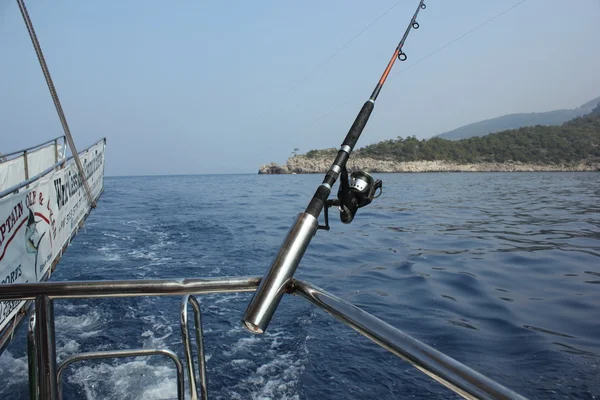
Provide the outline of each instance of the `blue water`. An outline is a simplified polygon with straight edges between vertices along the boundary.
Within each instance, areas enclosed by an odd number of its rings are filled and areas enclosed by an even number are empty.
[[[350,226],[333,219],[331,232],[320,231],[312,242],[296,275],[352,302],[410,334],[530,398],[598,398],[600,390],[600,173],[436,173],[432,174],[382,174],[384,194],[369,207],[361,210]],[[322,177],[318,175],[234,175],[107,178],[103,197],[53,275],[52,280],[74,280],[263,275],[297,213],[303,210]],[[299,298],[284,298],[266,336],[246,334],[239,322],[251,295],[202,295],[210,395],[216,399],[339,399],[450,398],[454,395],[395,357]],[[56,310],[59,360],[76,352],[139,347],[169,347],[183,356],[178,321],[179,298],[148,298],[57,301]],[[158,357],[86,362],[68,369],[65,378],[65,399],[159,399],[175,397],[175,373],[168,361]],[[22,328],[16,340],[0,358],[0,399],[27,399],[24,333]]]

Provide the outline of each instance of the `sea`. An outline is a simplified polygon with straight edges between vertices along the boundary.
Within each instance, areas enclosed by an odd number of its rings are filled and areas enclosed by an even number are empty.
[[[531,399],[600,398],[600,173],[454,173],[376,174],[383,182],[383,194],[367,207],[360,209],[351,225],[342,224],[332,209],[330,231],[320,230],[314,237],[295,275],[351,302],[405,332]],[[199,277],[263,276],[298,213],[303,211],[323,176],[319,175],[247,175],[107,177],[103,196],[50,279],[54,281]],[[239,324],[251,293],[198,295],[203,315],[210,399],[450,399],[458,396],[298,296],[284,297],[265,335],[252,335]],[[57,300],[55,306],[58,361],[78,352],[138,348],[170,348],[184,358],[178,317],[181,297],[142,297],[115,299]],[[68,367],[63,378],[63,399],[175,399],[177,375],[170,360],[155,356],[81,362]],[[0,399],[28,399],[25,324],[0,359]]]

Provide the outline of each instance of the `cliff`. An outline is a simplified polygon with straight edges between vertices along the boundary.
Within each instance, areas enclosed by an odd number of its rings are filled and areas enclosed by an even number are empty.
[[[446,161],[415,161],[403,162],[383,160],[377,160],[372,158],[359,156],[350,158],[347,166],[349,171],[359,169],[364,171],[378,173],[417,172],[521,172],[544,171],[550,172],[569,171],[600,171],[600,160],[590,160],[573,163],[553,164],[537,164],[518,162],[487,162],[460,164]],[[317,157],[309,158],[303,155],[299,155],[288,159],[286,164],[280,166],[275,163],[264,165],[259,168],[258,174],[287,174],[296,173],[300,174],[317,173],[326,173],[333,161],[333,157]]]

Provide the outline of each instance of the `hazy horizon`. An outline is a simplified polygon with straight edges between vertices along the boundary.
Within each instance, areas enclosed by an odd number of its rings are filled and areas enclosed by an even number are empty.
[[[137,176],[256,173],[261,164],[286,161],[295,147],[301,152],[339,146],[363,102],[368,98],[413,13],[418,0],[396,0],[373,3],[337,1],[288,4],[271,1],[257,3],[231,2],[226,4],[186,1],[175,6],[157,1],[144,2],[144,8],[133,3],[102,3],[72,2],[27,4],[78,148],[83,149],[102,137],[107,137],[106,176]],[[600,55],[596,52],[600,13],[600,1],[582,0],[576,5],[563,0],[539,0],[482,2],[463,0],[450,3],[430,0],[418,18],[421,28],[412,31],[405,45],[408,61],[396,64],[357,147],[400,136],[428,138],[464,125],[508,114],[573,109],[600,95]],[[13,2],[0,3],[0,51],[5,62],[0,65],[0,112],[1,152],[19,149],[63,133],[18,8]],[[516,4],[514,8],[438,52],[444,46]],[[390,10],[357,37],[362,30],[386,11]]]

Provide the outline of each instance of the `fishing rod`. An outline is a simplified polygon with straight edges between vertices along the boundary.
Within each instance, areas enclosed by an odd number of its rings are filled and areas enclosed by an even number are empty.
[[[382,181],[373,179],[366,171],[353,171],[349,180],[346,165],[352,151],[364,129],[374,108],[375,102],[381,91],[396,60],[404,61],[408,58],[402,48],[411,30],[420,28],[417,19],[419,11],[426,8],[424,0],[420,0],[417,8],[401,39],[369,99],[365,102],[345,138],[332,165],[327,172],[323,181],[316,191],[304,212],[300,213],[287,235],[269,269],[262,279],[246,311],[242,321],[245,327],[253,333],[264,333],[304,254],[312,238],[319,229],[329,230],[328,207],[337,206],[340,212],[340,218],[343,223],[349,223],[353,220],[357,210],[369,204],[382,193]],[[337,199],[328,199],[333,186],[341,174],[341,179]],[[323,209],[325,225],[319,225],[318,218]]]

